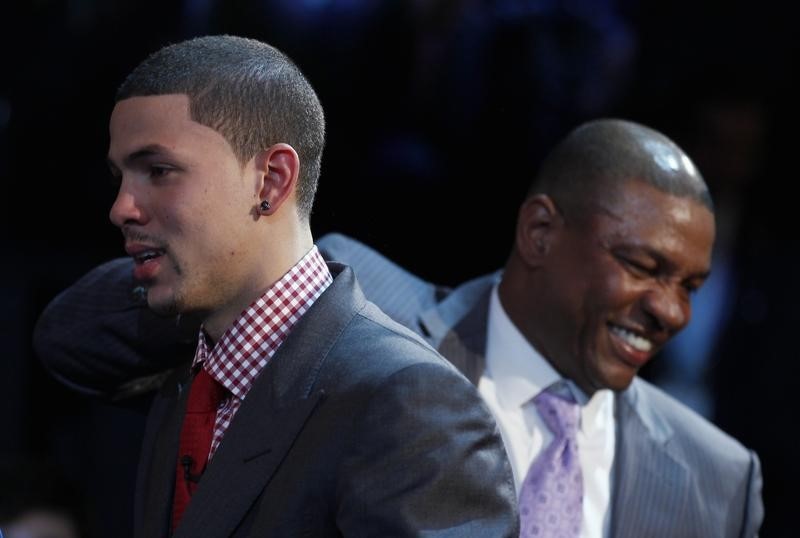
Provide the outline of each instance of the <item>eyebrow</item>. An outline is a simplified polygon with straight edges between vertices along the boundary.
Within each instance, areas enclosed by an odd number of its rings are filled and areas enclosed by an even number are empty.
[[[130,166],[137,162],[152,156],[163,154],[172,155],[172,152],[167,147],[160,144],[149,144],[127,155],[123,160],[123,165]],[[118,167],[109,155],[106,159],[108,166],[113,170],[117,170]]]

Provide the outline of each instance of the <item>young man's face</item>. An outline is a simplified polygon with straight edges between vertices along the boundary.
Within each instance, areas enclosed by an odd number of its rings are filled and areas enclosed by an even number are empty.
[[[628,181],[614,201],[601,202],[602,208],[581,222],[568,223],[547,259],[548,286],[538,300],[547,313],[545,325],[540,333],[544,350],[556,367],[590,394],[598,389],[607,388],[618,391],[627,388],[640,368],[673,336],[687,324],[690,318],[690,292],[702,284],[709,271],[714,234],[714,218],[708,208],[693,200],[664,193],[641,181]]]
[[[256,254],[264,255],[252,242],[252,227],[256,218],[253,210],[259,203],[257,185],[250,165],[241,166],[228,142],[217,131],[190,120],[188,96],[176,94],[128,98],[117,103],[111,116],[109,158],[112,173],[120,179],[119,192],[109,214],[112,222],[122,230],[125,240],[125,249],[135,260],[134,278],[147,286],[149,307],[164,313],[189,312],[211,312],[254,292],[250,289]]]

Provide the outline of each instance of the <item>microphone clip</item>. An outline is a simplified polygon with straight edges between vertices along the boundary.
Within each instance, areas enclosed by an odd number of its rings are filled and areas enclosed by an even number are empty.
[[[195,463],[193,459],[190,455],[183,455],[180,460],[181,465],[184,469],[184,479],[189,482],[197,484],[202,476],[202,469],[200,473],[196,474],[191,474],[192,467]]]

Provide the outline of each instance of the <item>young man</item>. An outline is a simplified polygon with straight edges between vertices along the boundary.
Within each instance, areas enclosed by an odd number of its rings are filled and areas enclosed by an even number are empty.
[[[518,532],[510,470],[494,422],[471,384],[417,336],[395,323],[363,298],[350,268],[325,263],[314,245],[308,223],[324,144],[324,113],[310,84],[287,57],[267,44],[228,35],[195,39],[163,48],[139,65],[120,87],[110,122],[109,165],[120,186],[109,217],[122,230],[135,281],[143,287],[148,308],[163,315],[189,315],[201,322],[194,359],[162,379],[149,414],[137,481],[135,525],[137,537],[173,536],[513,536]],[[102,390],[115,366],[90,354],[65,358],[44,352],[41,356],[62,379],[88,392]],[[116,357],[134,371],[163,357]],[[137,317],[127,330],[138,332]]]

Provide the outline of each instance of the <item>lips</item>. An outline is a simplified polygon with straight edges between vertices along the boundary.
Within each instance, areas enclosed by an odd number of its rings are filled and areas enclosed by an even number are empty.
[[[164,249],[142,244],[127,244],[125,250],[134,260],[134,267],[133,276],[136,281],[148,281],[155,278],[161,265],[161,261],[166,251]]]
[[[615,324],[609,323],[608,325],[614,347],[622,361],[634,368],[639,368],[645,364],[652,356],[656,347],[653,341],[647,338],[639,332]]]

